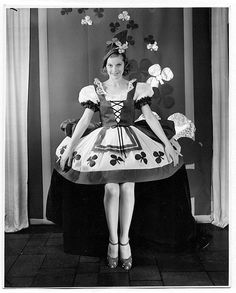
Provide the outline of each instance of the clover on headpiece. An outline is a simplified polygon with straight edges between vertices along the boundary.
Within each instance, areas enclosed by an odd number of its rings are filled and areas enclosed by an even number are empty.
[[[112,40],[106,42],[106,57],[117,51],[117,52],[121,54],[121,53],[125,53],[125,50],[129,49],[128,48],[127,33],[127,29],[116,34],[112,39]]]
[[[112,40],[111,41],[107,41],[106,43],[108,46],[112,46],[113,48],[118,49],[119,54],[120,53],[124,53],[125,51],[128,47],[128,43],[127,41],[123,44],[116,38],[112,38]]]

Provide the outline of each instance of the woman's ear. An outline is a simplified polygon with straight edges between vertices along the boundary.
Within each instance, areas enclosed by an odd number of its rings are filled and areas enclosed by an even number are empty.
[[[107,71],[106,67],[104,67],[101,69],[101,73],[105,75],[107,75]]]

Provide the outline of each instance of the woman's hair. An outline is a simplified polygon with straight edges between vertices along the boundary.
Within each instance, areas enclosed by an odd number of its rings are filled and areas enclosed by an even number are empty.
[[[129,74],[130,70],[130,65],[128,61],[127,57],[125,53],[119,53],[117,49],[113,49],[104,56],[102,64],[102,68],[101,70],[102,74],[106,74],[107,72],[106,67],[108,58],[110,57],[117,56],[122,56],[124,64],[124,70],[123,75],[125,76]]]

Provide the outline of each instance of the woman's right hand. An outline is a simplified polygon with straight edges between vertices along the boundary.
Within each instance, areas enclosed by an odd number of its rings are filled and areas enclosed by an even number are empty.
[[[169,142],[165,147],[166,154],[168,159],[168,161],[173,161],[174,166],[177,166],[179,162],[179,155],[181,155],[178,151],[177,152]]]
[[[68,144],[67,147],[62,155],[60,159],[60,166],[63,171],[67,171],[65,170],[69,167],[70,168],[72,164],[73,154],[73,150]]]

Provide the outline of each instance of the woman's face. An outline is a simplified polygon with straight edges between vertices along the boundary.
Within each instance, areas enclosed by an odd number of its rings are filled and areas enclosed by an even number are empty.
[[[119,55],[117,56],[111,56],[107,59],[107,63],[106,66],[107,72],[109,76],[109,78],[116,79],[118,79],[122,77],[124,72],[124,65],[123,56]]]

